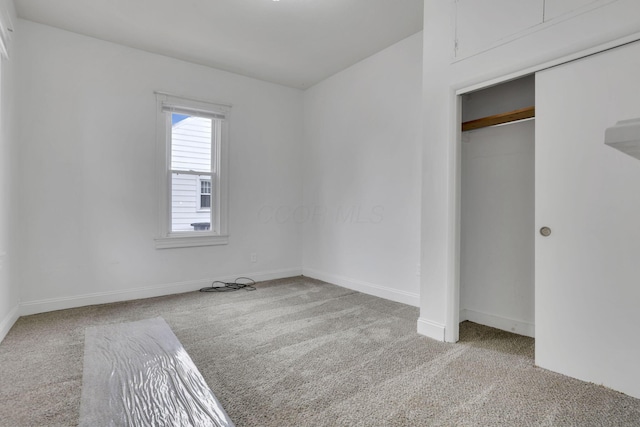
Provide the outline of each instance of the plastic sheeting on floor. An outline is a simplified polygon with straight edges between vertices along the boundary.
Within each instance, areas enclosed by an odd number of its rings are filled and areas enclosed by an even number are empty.
[[[84,364],[80,418],[80,426],[206,426],[225,427],[233,424],[185,350],[166,322],[160,317],[141,321],[86,328]]]

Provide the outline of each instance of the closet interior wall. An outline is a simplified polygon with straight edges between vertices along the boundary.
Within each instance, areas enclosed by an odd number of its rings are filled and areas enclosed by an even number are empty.
[[[527,336],[534,336],[534,210],[535,120],[527,120],[463,132],[461,144],[461,208],[460,243],[460,321],[468,320]],[[462,123],[535,105],[535,76],[531,75],[523,78],[467,94],[462,96]]]

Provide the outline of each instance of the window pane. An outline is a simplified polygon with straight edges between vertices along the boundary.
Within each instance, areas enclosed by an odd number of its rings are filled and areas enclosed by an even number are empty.
[[[172,113],[171,154],[171,170],[180,170],[204,172],[211,172],[212,119],[182,114]]]
[[[203,195],[205,194],[201,195],[201,208],[210,208],[211,206],[211,196],[209,195]]]
[[[201,193],[204,194],[211,194],[211,181],[209,180],[201,180]]]
[[[172,184],[171,223],[171,231],[175,232],[186,231],[209,231],[211,222],[211,211],[199,211],[198,197],[200,197],[198,185],[198,175],[172,173]],[[209,206],[210,204],[210,194],[209,197]]]

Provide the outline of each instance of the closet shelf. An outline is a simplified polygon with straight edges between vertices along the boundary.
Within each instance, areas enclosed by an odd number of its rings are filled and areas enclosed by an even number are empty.
[[[512,111],[469,121],[462,123],[462,132],[467,131],[516,121],[535,117],[535,106],[529,107]]]

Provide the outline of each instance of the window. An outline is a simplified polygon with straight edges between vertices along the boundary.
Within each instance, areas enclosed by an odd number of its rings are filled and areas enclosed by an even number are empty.
[[[200,179],[199,184],[199,210],[203,211],[204,210],[210,210],[211,206],[211,179]]]
[[[227,228],[227,118],[230,107],[201,101],[182,98],[162,93],[157,93],[158,123],[157,136],[159,191],[159,234],[155,241],[158,249],[179,247],[202,246],[224,244],[228,243]]]

